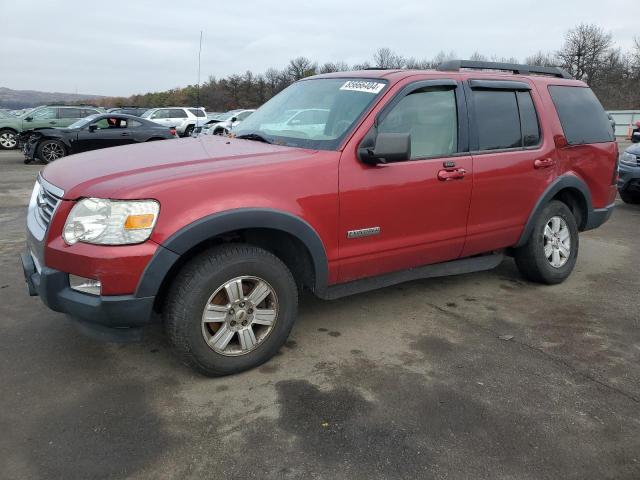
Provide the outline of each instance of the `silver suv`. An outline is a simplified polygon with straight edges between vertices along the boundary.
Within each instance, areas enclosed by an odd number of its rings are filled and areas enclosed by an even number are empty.
[[[179,136],[190,136],[194,129],[201,127],[207,122],[207,118],[205,110],[201,108],[167,107],[151,109],[145,112],[142,117],[150,120],[156,123],[169,127],[175,127]]]

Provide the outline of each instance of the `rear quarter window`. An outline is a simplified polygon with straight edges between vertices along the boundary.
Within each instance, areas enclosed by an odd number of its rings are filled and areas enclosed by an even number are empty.
[[[609,142],[613,141],[611,125],[604,109],[591,89],[584,87],[560,86],[549,86],[549,91],[559,117],[567,142],[571,145],[576,145]]]

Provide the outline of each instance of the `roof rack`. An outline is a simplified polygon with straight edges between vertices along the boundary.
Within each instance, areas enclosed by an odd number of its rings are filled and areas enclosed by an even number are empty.
[[[549,67],[520,64],[498,62],[459,60],[450,60],[442,63],[436,69],[440,71],[460,71],[460,69],[493,70],[500,70],[509,71],[515,74],[527,75],[532,74],[539,74],[552,76],[560,78],[574,79],[569,73],[558,67]]]

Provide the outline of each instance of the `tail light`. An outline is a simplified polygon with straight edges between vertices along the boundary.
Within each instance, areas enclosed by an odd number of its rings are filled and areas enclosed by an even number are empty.
[[[177,131],[175,127],[171,127],[169,130],[171,135],[176,136],[177,136]]]
[[[619,174],[619,169],[618,171],[619,163],[619,147],[617,142],[615,142],[615,160],[613,173],[611,185],[617,185]]]

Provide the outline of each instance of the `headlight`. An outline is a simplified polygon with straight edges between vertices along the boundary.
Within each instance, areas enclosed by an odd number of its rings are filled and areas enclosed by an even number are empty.
[[[66,221],[63,232],[63,237],[66,243],[72,245],[79,241],[87,243],[107,245],[117,245],[141,243],[148,239],[156,222],[159,211],[159,202],[152,200],[121,201],[95,198],[87,198],[80,201],[73,207]]]
[[[621,158],[621,163],[633,166],[637,166],[638,164],[637,158],[636,155],[634,155],[628,152],[624,152]]]

